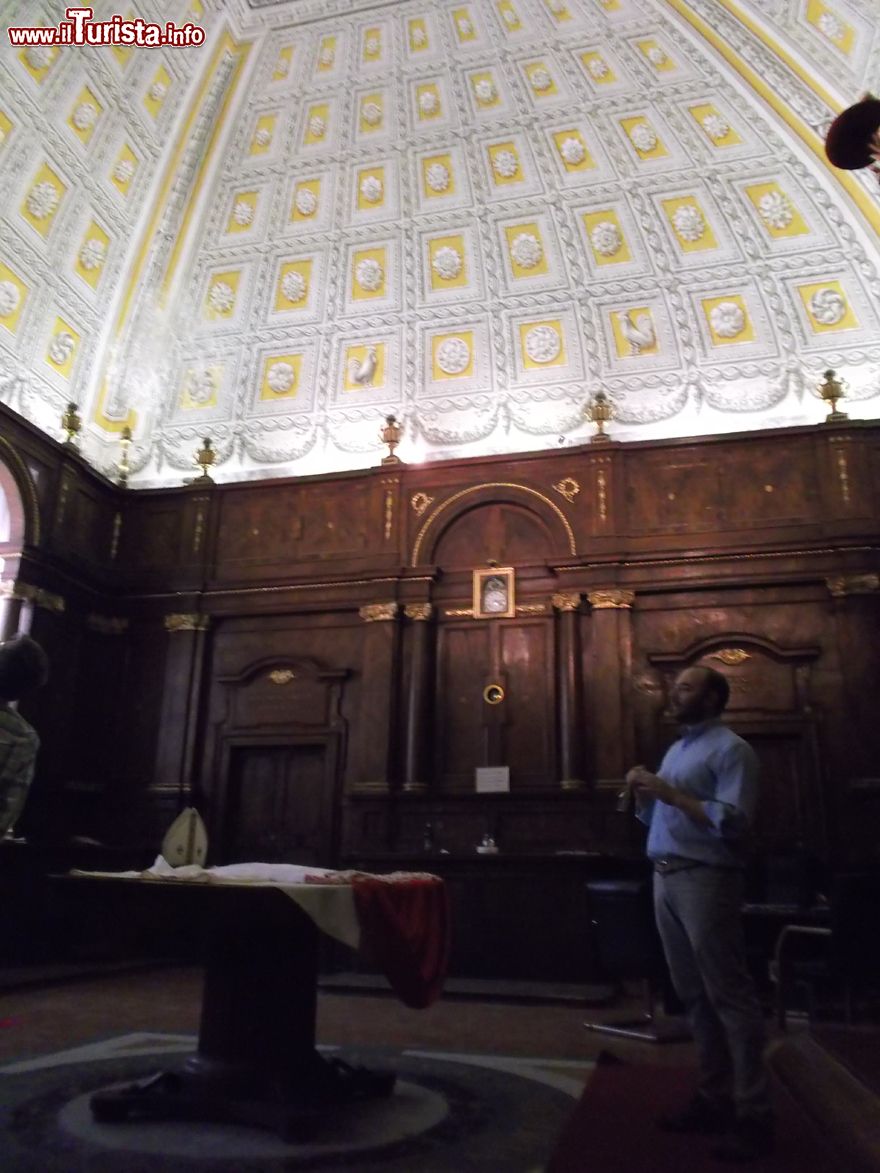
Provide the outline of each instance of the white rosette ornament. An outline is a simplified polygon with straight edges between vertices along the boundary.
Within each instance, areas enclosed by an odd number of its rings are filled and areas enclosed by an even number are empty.
[[[48,356],[55,365],[62,366],[70,357],[75,349],[76,341],[73,335],[65,330],[53,336],[48,347]]]
[[[79,263],[86,271],[94,271],[102,265],[106,256],[106,247],[103,241],[93,238],[84,242],[78,254]]]
[[[699,209],[692,205],[685,204],[678,207],[673,214],[672,221],[676,232],[680,238],[690,243],[696,242],[704,235],[706,226],[704,219]]]
[[[594,57],[589,60],[587,67],[590,74],[595,80],[600,81],[610,74],[610,68],[605,60],[600,57]]]
[[[268,147],[272,140],[272,132],[266,127],[260,127],[256,132],[254,136],[255,143],[262,148]]]
[[[497,89],[492,79],[488,78],[482,78],[477,81],[474,86],[474,92],[478,102],[482,105],[488,105],[493,103],[496,99],[498,95]]]
[[[442,246],[435,254],[432,261],[432,267],[435,273],[443,280],[453,280],[461,273],[463,265],[463,258],[457,250],[450,246]]]
[[[247,227],[254,221],[254,208],[248,201],[240,200],[235,203],[233,210],[233,218],[236,224],[242,227]]]
[[[591,242],[596,252],[605,257],[611,257],[619,251],[623,243],[623,236],[618,226],[610,221],[602,221],[595,225],[590,234]]]
[[[34,219],[40,220],[48,218],[56,209],[59,201],[59,193],[52,183],[45,181],[35,185],[28,194],[26,201],[27,208]]]
[[[537,267],[543,258],[543,249],[540,241],[532,233],[520,233],[513,240],[510,247],[510,255],[518,267],[528,270]]]
[[[267,378],[267,384],[271,390],[277,394],[283,394],[289,391],[294,385],[296,376],[292,365],[283,361],[279,361],[272,364],[268,371]]]
[[[553,84],[553,80],[551,75],[545,67],[541,66],[532,71],[530,78],[533,89],[540,94],[545,93],[550,90]]]
[[[432,90],[426,90],[420,94],[418,102],[420,111],[424,116],[429,117],[433,116],[439,111],[440,105],[439,99],[436,93]]]
[[[652,128],[646,123],[642,122],[636,124],[629,129],[629,136],[633,144],[640,153],[648,153],[656,148],[658,141],[657,136]]]
[[[448,190],[451,182],[451,177],[449,169],[442,163],[436,162],[429,165],[425,173],[425,181],[430,190],[438,194],[442,193]]]
[[[812,315],[821,325],[832,326],[842,321],[847,312],[847,302],[840,292],[831,287],[825,287],[814,292],[809,301],[809,308]]]
[[[325,119],[317,115],[313,115],[308,122],[308,134],[315,139],[321,139],[325,136],[327,127]]]
[[[73,113],[72,120],[74,125],[78,130],[83,131],[89,130],[93,127],[98,115],[98,109],[91,103],[87,102],[83,102],[76,107]]]
[[[15,312],[19,305],[20,301],[20,291],[16,284],[8,280],[0,281],[0,318],[9,317]]]
[[[439,346],[436,355],[437,364],[445,374],[452,376],[461,374],[466,370],[471,360],[471,352],[470,347],[466,340],[458,336],[445,339]]]
[[[733,301],[726,301],[720,303],[711,310],[710,317],[710,323],[713,330],[718,337],[726,339],[732,339],[742,333],[746,325],[746,317],[741,307]]]
[[[533,328],[527,332],[525,339],[525,349],[528,356],[533,361],[540,364],[546,364],[552,362],[559,356],[562,346],[562,340],[558,330],[551,326],[541,325]]]
[[[560,153],[565,162],[570,165],[576,166],[583,162],[586,157],[586,150],[583,144],[579,139],[572,137],[565,138],[560,147]]]
[[[715,142],[721,142],[730,132],[731,128],[728,122],[720,115],[716,113],[710,113],[703,118],[701,124],[704,130],[710,139]]]
[[[772,191],[762,195],[758,203],[758,211],[765,224],[777,230],[782,230],[789,226],[794,218],[794,210],[789,198],[779,191]]]
[[[305,295],[307,288],[307,283],[305,278],[299,271],[292,270],[284,275],[281,284],[281,291],[286,300],[293,302],[299,302]]]
[[[120,159],[115,165],[113,171],[113,177],[117,182],[125,184],[129,182],[134,175],[135,167],[133,162],[128,159]]]
[[[208,303],[212,310],[219,313],[227,313],[232,309],[235,299],[234,289],[227,282],[217,281],[211,286],[208,296]]]
[[[381,202],[384,190],[382,182],[377,176],[367,176],[362,179],[359,187],[360,193],[365,202],[372,204],[377,204]]]
[[[296,209],[301,215],[308,216],[312,215],[316,211],[318,204],[318,200],[316,195],[311,189],[303,188],[297,192],[295,199],[295,205]]]
[[[364,122],[369,126],[374,127],[380,125],[382,118],[382,109],[376,102],[366,102],[362,107],[361,114]]]
[[[384,271],[379,262],[372,258],[366,258],[358,262],[355,269],[355,280],[358,286],[367,292],[376,292],[381,288],[384,278]]]
[[[519,169],[519,162],[517,156],[512,152],[508,150],[501,150],[494,155],[492,161],[492,166],[494,171],[498,176],[508,179],[513,178],[517,173]]]

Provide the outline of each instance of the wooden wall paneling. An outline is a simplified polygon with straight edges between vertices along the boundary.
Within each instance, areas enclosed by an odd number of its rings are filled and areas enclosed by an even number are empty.
[[[763,439],[729,445],[717,452],[721,487],[721,522],[725,530],[731,531],[745,528],[756,530],[772,527],[797,527],[816,524],[819,518],[819,487],[816,475],[815,452],[811,437],[789,438],[789,443],[783,446]]]
[[[716,532],[723,518],[722,474],[716,453],[697,446],[627,452],[625,463],[626,525],[629,534],[662,539],[671,534]]]
[[[214,706],[210,818],[216,858],[227,863],[245,858],[329,866],[337,859],[343,757],[346,749],[346,723],[342,714],[342,692],[348,670],[327,668],[315,659],[287,653],[276,647],[273,653],[248,662],[235,674],[217,675],[215,686],[219,703]]]
[[[359,707],[352,743],[353,779],[351,783],[351,792],[370,793],[390,793],[398,783],[397,773],[400,765],[398,751],[401,728],[400,664],[400,608],[396,602],[366,604],[359,610],[363,625]]]
[[[486,705],[481,696],[491,673],[491,634],[494,621],[463,621],[454,620],[438,624],[435,724],[435,772],[437,790],[441,792],[472,792],[474,788],[474,769],[488,764],[488,734]]]
[[[676,675],[685,667],[701,663],[723,672],[732,690],[725,717],[729,724],[752,744],[761,762],[761,795],[755,833],[757,848],[763,855],[807,849],[819,857],[827,853],[825,809],[816,715],[813,708],[810,681],[811,668],[820,655],[820,647],[805,646],[785,648],[764,636],[732,631],[701,638],[674,654],[648,654],[648,660],[663,671],[668,689]],[[667,744],[675,738],[674,726],[667,724]]]
[[[586,700],[590,719],[596,731],[594,740],[596,777],[600,779],[621,779],[634,761],[635,747],[634,743],[630,692],[633,646],[631,611],[635,600],[634,592],[616,587],[588,590],[587,597],[591,607],[591,633],[589,662],[585,675]]]
[[[176,793],[179,809],[191,804],[203,677],[210,636],[210,618],[197,610],[167,612],[163,620],[166,654],[160,718],[162,733],[156,756],[152,788]],[[199,607],[195,599],[190,605]],[[177,605],[187,601],[181,599]]]
[[[499,620],[492,623],[492,632],[497,633],[499,666],[507,681],[506,697],[498,709],[505,710],[500,764],[510,766],[511,792],[526,790],[557,790],[560,782],[557,749],[556,684],[553,613],[549,617],[524,620]]]
[[[853,576],[841,575],[828,580],[831,593],[831,622],[839,651],[841,670],[837,720],[841,737],[834,753],[832,777],[837,784],[832,796],[839,841],[847,859],[853,864],[876,858],[880,832],[880,722],[877,717],[880,690],[880,573]]]

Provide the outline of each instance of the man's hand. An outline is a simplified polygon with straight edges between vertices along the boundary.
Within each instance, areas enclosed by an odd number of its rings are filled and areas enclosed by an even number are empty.
[[[637,765],[628,772],[625,779],[628,787],[636,792],[636,798],[647,799],[655,799],[668,805],[677,805],[678,791],[660,777],[652,773],[642,765]]]

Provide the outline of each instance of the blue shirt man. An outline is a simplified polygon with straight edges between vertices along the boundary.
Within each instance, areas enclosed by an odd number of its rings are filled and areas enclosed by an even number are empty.
[[[654,910],[673,985],[688,1014],[699,1060],[699,1084],[695,1096],[683,1110],[660,1118],[659,1126],[666,1131],[729,1134],[713,1152],[718,1159],[740,1162],[755,1159],[773,1150],[773,1126],[764,1053],[765,1040],[763,1016],[746,963],[742,923],[743,869],[758,798],[758,761],[750,746],[719,721],[730,695],[727,679],[714,669],[702,666],[684,669],[675,680],[670,695],[670,710],[684,727],[682,737],[667,752],[656,775],[639,765],[627,773],[626,784],[635,796],[638,817],[649,826],[647,852],[654,865]]]

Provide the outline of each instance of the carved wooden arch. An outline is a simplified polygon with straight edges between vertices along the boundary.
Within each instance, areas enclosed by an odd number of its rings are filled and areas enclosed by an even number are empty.
[[[329,682],[344,681],[349,674],[349,669],[328,669],[312,657],[270,656],[253,661],[237,673],[217,676],[217,680],[224,684],[245,684],[261,676],[271,675],[276,672],[280,674],[291,673],[288,680],[303,676],[316,680]]]
[[[510,482],[485,482],[459,491],[439,504],[426,519],[415,539],[410,564],[416,567],[421,561],[431,561],[422,557],[423,549],[434,550],[441,536],[453,522],[476,505],[486,503],[524,505],[544,522],[549,524],[550,532],[563,535],[570,554],[575,556],[577,552],[573,529],[561,509],[546,495],[526,485]],[[492,496],[485,501],[476,500],[474,495],[492,491]],[[444,523],[438,527],[434,526],[441,517]],[[427,540],[432,529],[430,546]]]
[[[813,646],[786,648],[769,638],[742,632],[721,632],[699,639],[680,652],[668,653],[648,653],[647,660],[665,674],[672,675],[706,658],[717,659],[720,665],[735,668],[747,662],[755,652],[791,669],[798,709],[806,713],[811,707],[809,693],[809,673],[811,665],[820,657],[820,648]]]
[[[748,649],[752,648],[784,663],[807,662],[819,658],[820,649],[814,646],[791,648],[785,648],[769,638],[747,633],[730,632],[713,634],[691,644],[680,652],[672,653],[649,653],[647,657],[649,662],[659,667],[674,668],[683,668],[704,657],[713,655],[723,663],[735,664],[748,658]],[[729,660],[718,654],[725,651],[732,653]],[[736,652],[742,652],[746,655],[736,657]]]
[[[0,436],[0,485],[7,499],[10,517],[10,535],[7,545],[20,549],[27,545],[36,545],[40,542],[41,531],[39,509],[36,489],[31,475],[15,448],[4,438]]]

